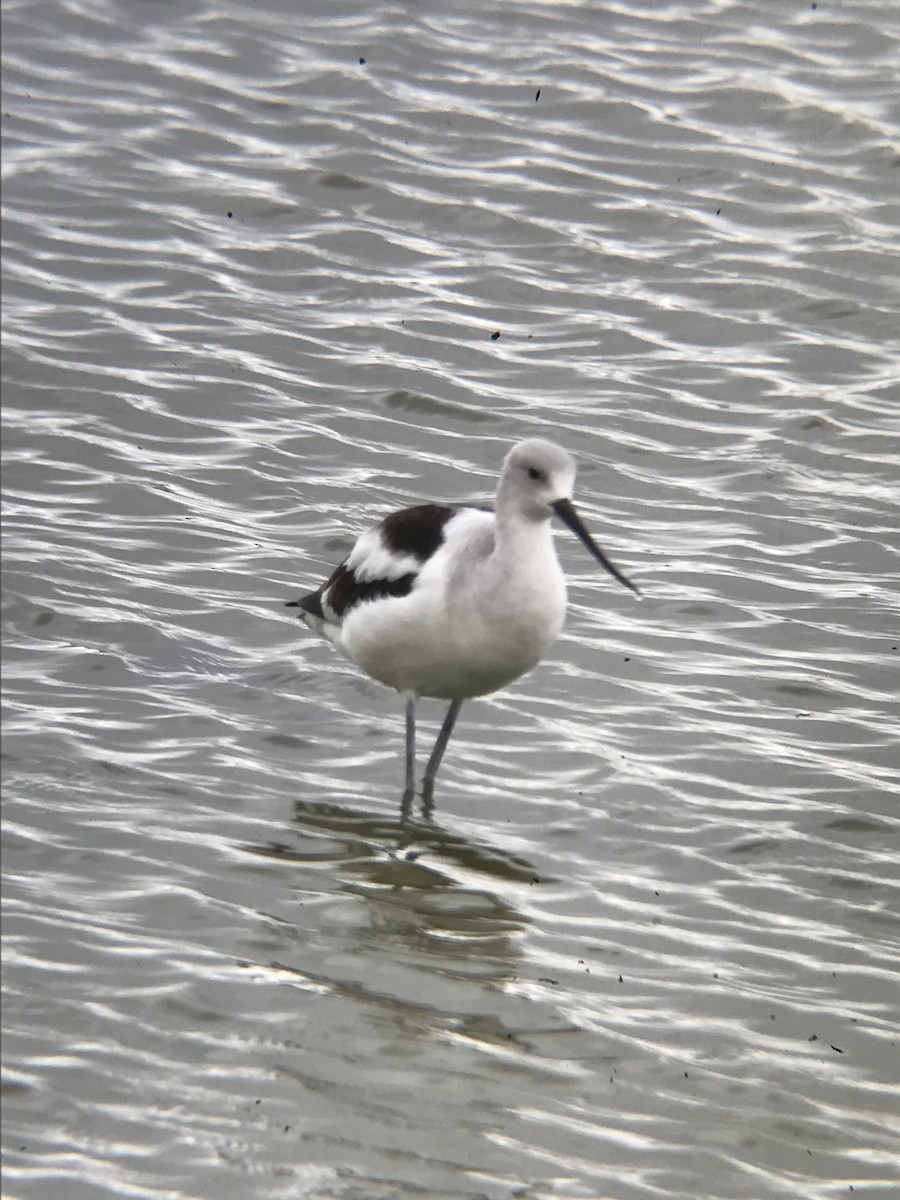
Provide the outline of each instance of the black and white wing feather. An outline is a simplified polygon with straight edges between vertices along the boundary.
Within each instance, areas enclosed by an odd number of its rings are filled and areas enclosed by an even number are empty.
[[[423,504],[392,513],[377,526],[360,536],[349,556],[317,590],[294,601],[287,602],[286,607],[299,607],[303,618],[324,633],[322,626],[339,625],[348,613],[359,604],[388,597],[403,597],[412,591],[421,568],[443,543],[446,525],[461,509],[449,505]]]

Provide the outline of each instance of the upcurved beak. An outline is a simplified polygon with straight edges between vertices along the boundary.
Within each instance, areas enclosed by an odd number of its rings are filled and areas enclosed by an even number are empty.
[[[563,498],[552,503],[551,507],[563,522],[579,539],[587,548],[598,562],[617,580],[636,595],[640,595],[639,589],[614,566],[594,541],[569,498]]]

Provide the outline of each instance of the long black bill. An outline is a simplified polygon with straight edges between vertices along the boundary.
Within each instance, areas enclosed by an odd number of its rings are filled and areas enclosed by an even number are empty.
[[[596,544],[583,523],[572,503],[569,499],[565,498],[553,503],[551,507],[564,523],[580,540],[603,567],[624,586],[637,595],[640,595],[639,589],[620,572],[610,561]]]

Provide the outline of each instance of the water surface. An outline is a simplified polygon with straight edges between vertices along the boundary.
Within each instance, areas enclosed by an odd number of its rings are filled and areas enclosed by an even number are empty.
[[[895,1196],[898,1177],[898,450],[898,28],[892,3],[372,4],[81,4],[20,0],[5,6],[4,431],[5,1193],[11,1200],[252,1199],[809,1200]],[[638,604],[559,531],[572,599],[565,635],[540,669],[491,700],[466,705],[443,768],[433,815],[401,824],[402,705],[295,623],[281,601],[315,585],[366,525],[398,503],[489,497],[508,444],[541,432],[579,455],[578,504],[603,546],[645,594]]]

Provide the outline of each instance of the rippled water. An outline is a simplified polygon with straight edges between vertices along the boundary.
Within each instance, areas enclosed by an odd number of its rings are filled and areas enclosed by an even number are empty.
[[[898,727],[900,388],[896,6],[883,3],[585,3],[222,5],[11,1],[4,9],[5,788],[5,1194],[17,1200],[463,1197],[602,1200],[892,1197],[898,1195]],[[488,497],[508,443],[540,430],[580,455],[579,505],[610,554],[646,593],[639,605],[559,533],[573,601],[565,635],[545,665],[495,699],[467,705],[443,768],[434,816],[401,826],[402,706],[294,623],[280,602],[317,582],[366,524],[398,502]]]

